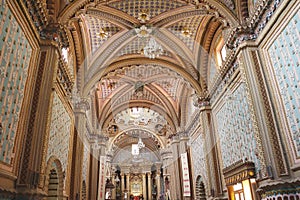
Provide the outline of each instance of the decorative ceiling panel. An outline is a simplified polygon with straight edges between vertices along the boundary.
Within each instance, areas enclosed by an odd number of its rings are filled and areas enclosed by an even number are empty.
[[[159,105],[163,106],[163,103],[155,96],[150,92],[148,90],[144,90],[143,94],[142,96],[138,96],[133,93],[133,89],[132,92],[127,92],[127,94],[115,100],[117,101],[112,103],[114,104],[112,105],[121,105],[125,103],[127,103],[133,100],[138,100],[142,102],[148,101],[153,103]]]
[[[174,72],[167,68],[157,65],[132,65],[130,66],[121,68],[114,71],[110,73],[105,77],[101,83],[102,91],[104,97],[108,96],[111,92],[126,82],[126,79],[135,80],[136,82],[141,81],[145,86],[150,85],[158,88],[159,90],[162,89],[167,93],[168,97],[172,97],[173,100],[176,101],[176,95],[178,92],[179,85],[187,82],[178,74]],[[156,103],[161,104],[160,100],[157,99],[152,93],[145,89],[142,96],[136,96],[134,92],[134,83],[132,83],[132,90],[125,95],[120,98],[116,103],[117,106],[123,102],[134,100],[148,100]],[[114,80],[108,77],[123,77],[119,79],[114,78]]]
[[[203,18],[203,16],[193,16],[180,21],[167,27],[167,29],[173,33],[176,36],[183,42],[184,42],[191,51],[193,51],[194,47],[197,30]]]
[[[173,100],[177,100],[176,99],[177,90],[180,83],[181,84],[183,83],[181,79],[175,78],[164,78],[166,79],[156,81],[155,83],[165,90],[168,94],[169,96],[173,98]]]
[[[117,56],[121,56],[129,54],[142,54],[143,49],[147,44],[149,40],[146,38],[137,37],[129,43],[123,48],[121,49],[117,55]],[[165,50],[165,47],[164,50],[162,54],[163,56],[172,57],[171,53],[170,52]]]
[[[86,15],[85,17],[91,40],[91,49],[93,53],[106,41],[115,34],[121,30],[121,28],[116,25],[111,23],[107,21],[96,17],[91,15]]]
[[[163,126],[167,124],[167,122],[165,118],[161,115],[155,111],[148,108],[138,107],[134,107],[132,108],[128,108],[124,110],[119,113],[114,117],[115,121],[115,122],[119,127],[122,131],[129,127],[133,126],[137,126],[149,129],[150,130],[155,130],[155,127],[159,125],[159,126]]]
[[[101,88],[102,94],[102,98],[104,99],[110,95],[113,91],[122,85],[126,84],[125,83],[121,81],[120,81],[117,79],[104,79],[100,81],[98,88]]]
[[[112,3],[109,4],[109,6],[122,11],[136,18],[140,17],[139,16],[139,13],[144,10],[147,10],[149,15],[150,15],[150,19],[160,14],[173,9],[181,7],[187,5],[182,3],[174,1],[153,0],[152,1],[146,0],[130,0],[126,1],[120,1]]]

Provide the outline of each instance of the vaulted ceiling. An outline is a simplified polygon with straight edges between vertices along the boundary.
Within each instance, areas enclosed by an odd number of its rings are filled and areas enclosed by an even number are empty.
[[[105,1],[97,0],[90,2],[86,0],[77,0],[66,5],[59,16],[59,22],[66,25],[69,31],[70,48],[74,50],[77,64],[77,86],[82,96],[91,98],[93,102],[92,111],[99,130],[108,133],[114,142],[124,148],[134,142],[128,139],[128,134],[123,135],[133,130],[140,129],[162,138],[158,142],[155,137],[145,140],[149,149],[155,150],[165,145],[169,136],[185,129],[194,110],[192,98],[195,94],[200,95],[207,89],[208,76],[210,63],[213,56],[212,48],[219,37],[224,37],[223,30],[238,25],[236,4],[233,0],[193,1],[172,0],[168,1],[156,0],[151,1],[145,0],[128,0],[124,1],[116,0]],[[145,124],[143,120],[132,124],[124,123],[125,119],[132,120],[133,111],[143,110],[141,117],[151,115],[159,116],[164,120],[164,124],[153,123],[154,118],[149,117],[149,123]],[[150,58],[145,55],[145,49],[152,37],[163,49],[159,57]],[[120,124],[120,116],[122,116],[123,125]],[[154,127],[159,124],[160,130]],[[163,126],[165,133],[160,132]]]

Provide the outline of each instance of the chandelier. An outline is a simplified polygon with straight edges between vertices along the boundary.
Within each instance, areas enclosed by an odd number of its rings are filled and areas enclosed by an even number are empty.
[[[151,59],[153,59],[160,56],[163,52],[163,49],[161,45],[157,43],[155,39],[149,35],[153,32],[153,30],[145,25],[140,26],[142,27],[136,28],[135,27],[135,31],[138,37],[141,38],[145,38],[143,39],[150,38],[147,44],[143,48],[141,52],[143,54],[147,57]]]
[[[161,45],[157,43],[155,39],[151,37],[147,45],[144,47],[143,51],[144,55],[151,59],[153,59],[160,56],[163,52],[163,49]]]

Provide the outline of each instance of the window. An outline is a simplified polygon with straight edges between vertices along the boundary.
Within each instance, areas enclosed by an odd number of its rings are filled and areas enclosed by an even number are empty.
[[[222,66],[223,62],[224,60],[225,62],[226,54],[226,48],[224,44],[224,41],[222,37],[221,37],[217,40],[216,45],[215,51],[216,59],[216,63],[219,68]]]

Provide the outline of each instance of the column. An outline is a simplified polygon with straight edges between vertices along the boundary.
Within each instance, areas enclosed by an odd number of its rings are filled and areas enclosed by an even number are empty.
[[[172,178],[170,180],[170,191],[174,199],[182,199],[182,195],[181,197],[182,191],[182,184],[181,179],[182,173],[180,167],[180,163],[179,144],[179,136],[177,136],[181,133],[177,133],[177,135],[172,137],[171,142],[171,149],[173,156],[173,160],[170,166],[170,174]]]
[[[128,199],[130,195],[130,174],[128,174],[130,173],[126,174],[126,187],[128,194]]]
[[[74,199],[81,193],[78,191],[82,191],[81,187],[82,181],[82,174],[77,175],[78,171],[82,171],[83,163],[83,153],[84,145],[82,141],[85,139],[86,123],[86,119],[85,114],[86,112],[89,108],[89,103],[86,101],[80,101],[76,107],[74,108],[75,120],[75,129],[73,137],[73,149],[72,158],[71,171],[70,184],[70,188],[71,188],[69,197],[70,199]]]
[[[160,172],[157,172],[156,177],[157,192],[157,199],[159,200],[159,198],[161,194],[160,195],[161,191],[161,183],[160,176]]]
[[[205,141],[205,147],[203,147],[207,150],[206,159],[206,166],[211,166],[207,168],[208,170],[207,174],[208,178],[208,191],[207,191],[210,197],[215,197],[221,195],[222,195],[222,185],[221,178],[220,167],[218,159],[218,153],[217,144],[216,146],[217,140],[213,127],[213,120],[211,119],[212,113],[211,115],[211,110],[209,106],[206,106],[201,108],[202,110],[200,115],[200,119],[204,125],[203,128],[205,135],[206,140]]]
[[[143,188],[143,198],[146,199],[147,195],[146,181],[146,174],[142,174]]]
[[[125,178],[123,172],[121,175],[121,185],[122,197],[124,195],[125,185],[125,179],[124,181]]]
[[[147,173],[148,179],[148,200],[152,200],[152,183],[151,176],[151,172],[149,172]]]
[[[116,199],[116,188],[115,175],[113,174],[112,178],[112,182],[115,187],[115,188],[112,189],[111,199],[112,198],[114,200]]]

